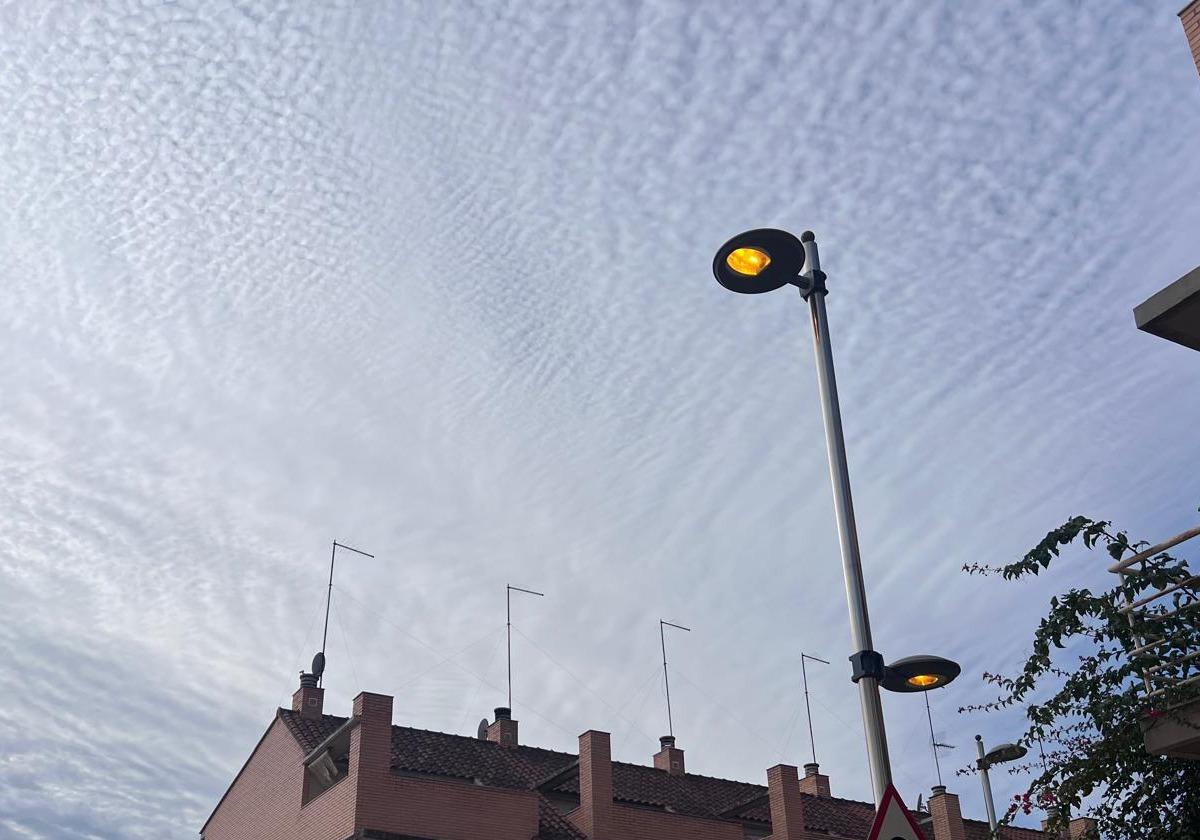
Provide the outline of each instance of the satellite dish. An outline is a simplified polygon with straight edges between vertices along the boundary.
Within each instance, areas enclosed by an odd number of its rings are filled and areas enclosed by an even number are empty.
[[[319,652],[313,657],[311,668],[311,673],[318,678],[321,677],[325,668],[325,657],[324,652]]]
[[[489,722],[486,717],[480,720],[477,730],[477,738],[480,740],[487,740],[488,736]]]

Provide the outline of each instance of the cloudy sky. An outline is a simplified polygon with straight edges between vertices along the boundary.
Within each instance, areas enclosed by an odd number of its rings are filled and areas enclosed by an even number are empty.
[[[727,236],[753,226],[816,230],[822,250],[876,644],[889,658],[934,651],[964,662],[964,678],[931,699],[947,768],[966,765],[973,735],[1011,738],[1020,719],[958,716],[957,706],[987,697],[979,672],[1013,667],[1055,587],[1106,583],[1099,558],[1080,557],[1061,574],[1020,586],[963,576],[962,562],[1008,562],[1073,513],[1113,518],[1141,537],[1164,537],[1196,522],[1200,355],[1135,330],[1131,307],[1200,262],[1200,83],[1172,3],[503,2],[341,3],[0,1],[0,717],[0,835],[15,837],[192,838],[318,646],[331,539],[375,553],[339,561],[328,647],[327,711],[345,714],[359,689],[395,694],[396,723],[468,734],[504,697],[504,583],[545,591],[514,602],[514,705],[524,742],[568,750],[586,728],[611,730],[618,759],[648,762],[665,727],[657,619],[693,627],[670,637],[675,730],[691,771],[764,783],[768,765],[808,761],[798,659],[802,650],[834,662],[810,667],[817,754],[838,796],[869,797],[808,325],[796,294],[735,297],[711,280],[711,253]],[[935,782],[920,699],[885,698],[897,783],[910,802]],[[975,779],[948,777],[971,817],[984,814]],[[1006,800],[1021,782],[1002,776],[996,794]]]

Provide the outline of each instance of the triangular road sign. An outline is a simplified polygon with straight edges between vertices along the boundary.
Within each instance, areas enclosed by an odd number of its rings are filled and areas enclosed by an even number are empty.
[[[926,840],[894,787],[889,783],[871,829],[868,840]]]

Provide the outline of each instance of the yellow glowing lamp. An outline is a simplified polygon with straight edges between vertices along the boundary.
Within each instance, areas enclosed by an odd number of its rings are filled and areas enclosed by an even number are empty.
[[[933,674],[919,674],[908,677],[906,681],[908,684],[916,688],[927,688],[935,686],[941,682],[941,677]]]
[[[713,257],[713,273],[720,285],[731,291],[742,294],[757,294],[772,291],[790,283],[800,286],[800,274],[806,259],[805,247],[802,241],[790,233],[776,229],[763,228],[743,232],[724,243]]]
[[[739,247],[730,252],[726,258],[727,265],[734,271],[746,276],[758,276],[771,262],[771,257],[764,251],[751,247]]]

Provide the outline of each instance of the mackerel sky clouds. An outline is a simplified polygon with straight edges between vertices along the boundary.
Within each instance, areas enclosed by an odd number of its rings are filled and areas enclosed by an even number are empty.
[[[974,732],[1006,741],[1020,720],[958,716],[957,706],[987,698],[980,671],[1012,669],[1053,588],[1106,582],[1097,558],[1025,586],[965,577],[961,564],[1012,560],[1074,513],[1109,518],[1151,540],[1194,524],[1199,492],[1200,356],[1134,329],[1131,307],[1200,262],[1200,83],[1171,3],[394,2],[13,2],[0,2],[0,416],[0,836],[188,839],[196,832],[318,646],[329,542],[336,538],[376,554],[340,563],[330,631],[327,710],[343,714],[359,689],[395,694],[396,722],[466,734],[504,698],[504,583],[547,593],[514,606],[514,705],[524,742],[568,750],[585,728],[611,730],[616,759],[648,762],[666,725],[657,648],[660,616],[694,628],[672,640],[674,722],[691,771],[763,783],[767,766],[808,760],[799,687],[801,649],[834,662],[811,669],[818,756],[838,796],[869,798],[828,479],[806,313],[791,290],[749,299],[719,289],[709,273],[713,250],[736,231],[764,225],[816,230],[831,290],[829,304],[876,644],[890,658],[929,651],[961,660],[964,677],[931,700],[948,767],[965,766]],[[889,696],[885,704],[898,785],[910,801],[935,782],[920,699]],[[948,777],[970,816],[983,815],[975,779]],[[1021,780],[999,778],[997,797],[1015,794]]]

